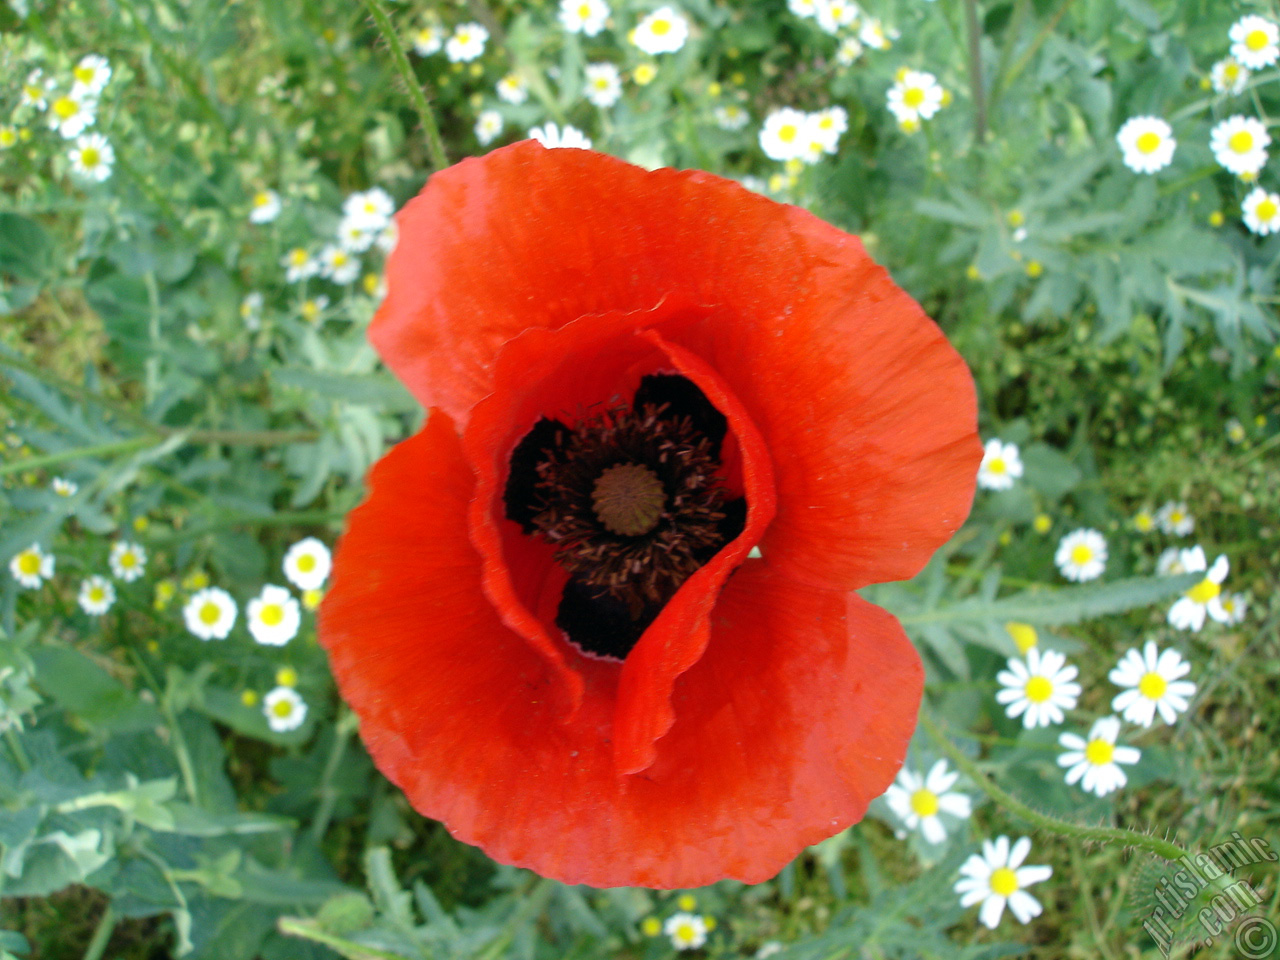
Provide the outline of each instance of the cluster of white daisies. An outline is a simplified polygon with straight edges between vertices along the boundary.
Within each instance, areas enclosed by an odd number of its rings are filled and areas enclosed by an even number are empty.
[[[397,234],[393,216],[395,209],[394,201],[385,190],[376,187],[369,190],[353,193],[345,199],[335,241],[314,252],[302,246],[291,248],[282,259],[286,283],[297,283],[319,276],[341,287],[354,282],[361,274],[360,256],[375,246],[385,254],[395,246]],[[274,222],[281,214],[284,204],[276,190],[263,189],[253,196],[248,217],[251,223],[262,225]],[[252,321],[258,314],[260,303],[241,311],[248,325],[253,326]]]
[[[292,545],[283,558],[283,572],[288,581],[302,593],[302,603],[285,587],[267,583],[246,605],[247,628],[254,641],[265,646],[283,647],[298,634],[302,619],[302,605],[315,610],[332,567],[330,551],[320,540],[308,537]],[[207,585],[207,579],[201,577],[201,584],[184,604],[182,612],[186,628],[202,641],[223,640],[229,636],[238,618],[238,603],[225,589]],[[280,683],[263,698],[263,710],[270,728],[278,733],[296,729],[304,722],[308,707],[291,683]],[[25,589],[37,589],[55,576],[56,557],[36,543],[12,557],[8,567],[16,582]],[[109,550],[108,565],[115,580],[130,584],[144,575],[148,557],[141,544],[118,539]],[[104,615],[118,599],[113,581],[98,573],[81,579],[77,600],[83,612],[94,617]],[[156,609],[163,609],[175,589],[171,581],[157,587]],[[76,484],[60,477],[54,481],[54,490],[65,497],[76,493]],[[297,676],[286,668],[285,679]]]
[[[760,145],[764,153],[773,160],[815,163],[825,155],[833,154],[837,151],[839,138],[848,128],[848,114],[842,107],[835,106],[811,113],[807,113],[788,107],[775,110],[768,115],[759,136]]]
[[[842,66],[849,66],[860,57],[865,48],[887,50],[898,36],[896,31],[886,27],[882,21],[865,13],[855,0],[788,0],[788,7],[793,14],[801,18],[814,20],[822,31],[840,39],[835,59]]]
[[[86,132],[96,124],[100,98],[112,76],[112,69],[108,60],[101,55],[89,54],[82,57],[65,78],[48,76],[40,67],[30,72],[21,87],[17,116],[32,112],[45,114],[48,127],[64,139],[73,141],[67,155],[72,175],[83,182],[101,183],[110,177],[115,160],[114,149],[106,136],[97,132]],[[0,126],[0,149],[11,147],[29,133],[7,123]]]
[[[1238,95],[1246,90],[1250,72],[1274,65],[1280,58],[1280,26],[1264,17],[1251,14],[1242,17],[1229,28],[1230,56],[1215,64],[1210,73],[1210,84],[1222,96]],[[1214,125],[1210,132],[1210,147],[1218,164],[1246,183],[1255,183],[1267,162],[1271,138],[1263,121],[1243,114],[1233,114]],[[1172,161],[1177,145],[1171,125],[1161,117],[1144,115],[1130,118],[1120,127],[1116,137],[1125,164],[1136,173],[1152,174],[1168,166]],[[1256,185],[1244,198],[1241,205],[1242,218],[1247,228],[1255,234],[1266,235],[1280,231],[1280,194]]]
[[[1210,566],[1202,546],[1197,545],[1189,548],[1168,547],[1159,557],[1155,571],[1162,576],[1203,572],[1205,577],[1174,602],[1167,615],[1168,623],[1178,629],[1199,632],[1208,618],[1229,626],[1241,622],[1247,611],[1247,597],[1244,593],[1224,594],[1222,585],[1229,571],[1229,560],[1220,554]],[[1102,533],[1093,528],[1080,528],[1061,537],[1054,556],[1055,564],[1064,578],[1076,582],[1088,582],[1104,574],[1108,557],[1108,545]],[[999,491],[1011,489],[1024,472],[1017,445],[992,438],[986,442],[977,480],[980,488]],[[1185,503],[1170,501],[1155,512],[1143,509],[1134,517],[1133,528],[1144,534],[1158,529],[1171,536],[1188,536],[1194,529],[1194,520]]]

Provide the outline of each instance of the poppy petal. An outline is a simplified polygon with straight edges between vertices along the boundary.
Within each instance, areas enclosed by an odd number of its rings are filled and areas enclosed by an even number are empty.
[[[566,723],[547,661],[506,627],[484,597],[477,554],[466,538],[466,507],[475,483],[447,417],[436,412],[421,433],[394,449],[373,471],[370,498],[352,515],[321,615],[321,634],[343,695],[361,717],[361,733],[380,769],[403,789],[418,810],[498,859],[571,883],[691,888],[728,876],[753,883],[770,877],[803,848],[859,820],[871,799],[886,788],[903,761],[923,683],[919,660],[893,617],[861,599],[787,581],[762,560],[744,563],[722,591],[706,652],[674,685],[677,722],[658,743],[656,761],[640,775],[618,776],[611,741],[617,664],[587,663],[582,708]]]

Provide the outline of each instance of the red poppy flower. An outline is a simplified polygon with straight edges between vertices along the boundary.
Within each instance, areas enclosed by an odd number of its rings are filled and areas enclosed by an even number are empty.
[[[973,383],[963,361],[917,305],[866,255],[860,242],[811,216],[706,173],[641,169],[601,154],[523,142],[438,173],[398,217],[400,241],[387,266],[388,293],[370,332],[385,361],[430,411],[426,426],[373,467],[368,500],[351,515],[320,618],[320,637],[375,762],[420,811],[496,858],[573,884],[693,887],[728,877],[756,883],[773,875],[802,849],[856,822],[896,776],[913,730],[923,683],[920,661],[894,617],[850,592],[867,584],[912,576],[968,515],[980,455]]]

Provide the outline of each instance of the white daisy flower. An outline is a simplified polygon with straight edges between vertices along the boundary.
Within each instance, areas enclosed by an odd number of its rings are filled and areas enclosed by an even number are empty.
[[[985,489],[1000,490],[1010,489],[1017,478],[1022,477],[1023,469],[1018,446],[1012,443],[1005,443],[996,438],[987,441],[984,447],[984,455],[978,471],[977,480],[979,486]]]
[[[504,122],[502,115],[496,110],[484,110],[478,115],[474,130],[475,135],[479,143],[483,146],[487,146],[502,133]]]
[[[689,22],[680,12],[669,6],[664,6],[651,13],[638,24],[631,35],[631,42],[645,53],[651,55],[676,52],[684,46],[689,34]]]
[[[1188,572],[1183,565],[1182,558],[1183,551],[1177,547],[1169,547],[1162,551],[1157,560],[1156,567],[1156,575],[1165,576],[1178,575]]]
[[[581,131],[569,125],[565,125],[562,130],[553,122],[548,122],[542,127],[535,127],[529,130],[529,136],[549,149],[560,148],[569,148],[592,149],[592,141]]]
[[[369,229],[378,230],[391,220],[395,210],[395,204],[393,199],[383,188],[375,187],[365,191],[354,193],[347,197],[343,205],[343,221],[358,224]]]
[[[1046,865],[1026,866],[1022,865],[1031,849],[1031,840],[1025,837],[1019,839],[1010,847],[1009,837],[1001,835],[994,841],[984,841],[982,855],[972,854],[959,870],[963,877],[954,885],[955,892],[961,895],[961,906],[968,907],[981,903],[979,919],[989,930],[996,927],[1007,905],[1019,922],[1025,924],[1042,912],[1041,904],[1024,889],[1029,886],[1047,879],[1052,875],[1052,868]]]
[[[440,51],[444,44],[445,34],[444,30],[437,25],[429,24],[419,29],[413,33],[412,40],[413,50],[420,56],[426,57]]]
[[[267,646],[283,646],[297,635],[301,622],[301,610],[298,602],[286,588],[273,585],[265,585],[258,597],[249,601],[246,608],[246,616],[248,628],[255,641]]]
[[[967,819],[971,814],[971,802],[967,795],[951,791],[959,776],[958,772],[948,772],[946,761],[939,759],[923,777],[904,767],[900,770],[895,782],[886,790],[885,798],[891,808],[910,831],[919,828],[926,841],[932,844],[942,843],[946,837],[946,829],[938,815],[941,811],[959,819]]]
[[[700,916],[685,912],[678,912],[669,917],[663,925],[663,931],[677,950],[691,950],[701,948],[706,942],[708,930],[705,920]]]
[[[108,611],[115,601],[116,595],[113,584],[104,577],[96,575],[83,579],[78,594],[78,603],[84,612],[92,616],[102,615]]]
[[[1194,530],[1195,522],[1194,518],[1189,512],[1185,502],[1167,501],[1156,513],[1155,522],[1163,532],[1170,535],[1185,536],[1189,534]]]
[[[315,324],[320,320],[324,311],[330,303],[329,296],[321,295],[303,301],[299,308],[299,313],[302,319],[308,323]]]
[[[68,156],[73,174],[80,179],[95,182],[102,182],[110,177],[115,158],[113,148],[105,136],[97,133],[82,135],[76,139],[75,145],[69,152]]]
[[[1219,599],[1219,605],[1222,613],[1221,622],[1228,625],[1233,625],[1243,622],[1247,614],[1248,596],[1244,593],[1223,593]]]
[[[1169,611],[1167,621],[1176,628],[1198,632],[1203,626],[1207,615],[1219,622],[1228,622],[1227,616],[1222,609],[1220,599],[1221,585],[1229,570],[1229,562],[1225,555],[1219,555],[1209,568],[1203,549],[1198,545],[1181,553],[1181,564],[1187,573],[1205,572],[1205,577],[1175,602]]]
[[[1137,748],[1116,745],[1116,741],[1120,728],[1120,720],[1113,715],[1095,721],[1086,739],[1070,732],[1059,735],[1059,744],[1066,749],[1058,758],[1058,765],[1066,769],[1065,782],[1070,786],[1080,781],[1082,789],[1102,797],[1125,785],[1128,778],[1118,764],[1132,765],[1140,759],[1141,753]]]
[[[605,27],[611,8],[602,0],[561,0],[558,17],[564,29],[572,33],[582,33],[588,36],[596,36]]]
[[[1211,85],[1216,93],[1223,95],[1237,95],[1243,91],[1248,81],[1250,74],[1249,70],[1233,57],[1227,57],[1214,64],[1210,72]]]
[[[20,106],[29,106],[39,110],[45,110],[48,106],[48,95],[55,89],[55,83],[53,79],[44,77],[42,70],[38,68],[30,72],[22,86],[20,98]]]
[[[907,70],[902,72],[896,83],[890,88],[887,95],[888,108],[898,120],[917,118],[929,119],[941,108],[943,99],[943,90],[933,74],[922,71]]]
[[[261,323],[264,298],[260,292],[251,292],[244,297],[239,307],[239,314],[246,328],[251,332],[255,332],[261,328]]]
[[[128,583],[137,580],[144,574],[147,557],[145,549],[140,545],[127,541],[117,541],[112,547],[109,556],[109,565],[114,575],[122,581]]]
[[[999,672],[996,678],[1003,688],[995,694],[997,702],[1006,706],[1006,715],[1013,719],[1021,715],[1024,728],[1028,729],[1062,723],[1065,718],[1064,711],[1075,708],[1082,688],[1075,680],[1079,672],[1075,666],[1067,665],[1065,656],[1058,651],[1048,650],[1042,651],[1037,647],[1028,650],[1025,662],[1017,657],[1007,660],[1007,669]]]
[[[1280,30],[1274,22],[1257,15],[1245,15],[1228,29],[1231,42],[1230,53],[1243,66],[1252,70],[1259,70],[1272,65],[1280,58]]]
[[[799,158],[802,154],[805,143],[805,130],[808,123],[807,114],[789,107],[784,107],[773,111],[767,116],[759,136],[759,142],[764,153],[771,159],[785,161]]]
[[[621,77],[617,67],[610,63],[595,63],[585,67],[586,85],[585,96],[590,103],[601,108],[608,108],[615,104],[621,96]]]
[[[1219,122],[1212,128],[1210,145],[1216,160],[1228,171],[1238,176],[1255,176],[1267,162],[1267,146],[1272,142],[1264,124],[1255,118],[1236,115]]]
[[[1171,128],[1167,122],[1160,118],[1152,116],[1136,116],[1127,120],[1117,132],[1116,141],[1122,151],[1124,164],[1135,172],[1149,174],[1154,173],[1170,164],[1176,147]]]
[[[398,226],[394,220],[389,220],[376,234],[374,242],[378,249],[386,254],[390,254],[395,248],[398,238]]]
[[[267,693],[263,700],[263,711],[271,730],[278,733],[291,731],[300,727],[305,720],[308,707],[299,693],[290,686],[278,686]]]
[[[843,28],[856,26],[861,15],[861,11],[857,4],[851,0],[817,0],[816,7],[816,21],[822,30],[832,35],[838,34]]]
[[[20,552],[11,558],[9,565],[10,572],[19,585],[25,588],[32,589],[40,587],[44,581],[51,579],[54,575],[55,559],[53,555],[45,553],[37,543]]]
[[[339,225],[338,232],[338,243],[344,249],[353,253],[362,253],[368,250],[374,243],[379,229],[363,223],[357,219],[343,218]]]
[[[112,74],[112,70],[107,59],[101,55],[91,54],[82,57],[72,72],[74,81],[72,91],[73,95],[97,97],[106,86]]]
[[[328,576],[332,565],[331,553],[324,543],[313,537],[308,537],[293,544],[286,553],[283,562],[283,570],[287,579],[301,590],[309,590],[321,588]]]
[[[184,620],[189,631],[201,640],[225,639],[233,628],[237,615],[237,606],[232,597],[222,588],[210,587],[199,590],[190,597],[183,610]]]
[[[93,97],[65,94],[57,97],[49,104],[48,113],[50,128],[57,131],[64,139],[74,139],[95,122],[97,102]]]
[[[55,477],[51,483],[51,487],[55,494],[64,497],[72,497],[78,490],[78,484],[71,480],[61,477]]]
[[[321,270],[321,275],[338,285],[345,285],[352,282],[359,276],[361,267],[359,260],[350,252],[344,249],[339,245],[328,245],[320,252]]]
[[[788,8],[795,16],[805,19],[815,18],[817,14],[817,0],[788,0]]]
[[[1086,582],[1100,577],[1104,571],[1108,555],[1107,544],[1101,533],[1092,529],[1079,529],[1065,535],[1060,542],[1055,555],[1055,562],[1064,578],[1077,582]]]
[[[316,275],[319,271],[321,266],[318,260],[312,256],[309,251],[301,247],[294,247],[282,258],[281,264],[286,270],[285,276],[286,282],[291,283],[299,282]]]
[[[888,50],[892,45],[892,41],[898,37],[897,31],[887,30],[878,18],[868,18],[863,20],[857,38],[867,47],[879,50]]]
[[[282,207],[281,199],[275,190],[261,190],[253,195],[248,221],[255,224],[265,224],[274,221],[280,214]]]
[[[1258,235],[1268,235],[1280,231],[1280,194],[1269,192],[1260,187],[1255,187],[1242,201],[1242,215],[1245,224],[1250,231]]]
[[[511,73],[499,80],[496,86],[497,95],[502,101],[515,105],[523,104],[528,98],[528,87],[525,81],[517,74]]]
[[[1130,648],[1108,676],[1112,683],[1125,689],[1113,699],[1111,707],[1128,722],[1145,727],[1151,727],[1157,710],[1166,724],[1174,724],[1178,713],[1188,710],[1188,698],[1194,695],[1197,687],[1193,682],[1181,679],[1190,672],[1191,667],[1173,648],[1160,652],[1153,641],[1147,641],[1142,652]]]
[[[726,104],[716,108],[714,115],[717,124],[721,129],[733,131],[744,128],[750,122],[750,116],[744,108],[737,104]]]
[[[472,22],[457,26],[445,46],[445,53],[450,62],[468,62],[474,60],[483,54],[489,35],[487,29],[480,24]]]
[[[862,43],[857,37],[849,36],[841,40],[836,53],[836,60],[839,65],[845,67],[852,66],[862,54],[864,49]]]

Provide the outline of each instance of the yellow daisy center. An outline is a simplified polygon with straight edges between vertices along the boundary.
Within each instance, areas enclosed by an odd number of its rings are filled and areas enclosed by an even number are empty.
[[[73,70],[73,74],[76,80],[81,83],[86,84],[90,83],[94,79],[95,73],[93,67],[88,67],[78,66]]]
[[[1246,36],[1245,43],[1246,47],[1252,51],[1258,51],[1263,49],[1269,44],[1269,38],[1267,32],[1261,29],[1255,29]]]
[[[1087,544],[1077,544],[1071,549],[1070,558],[1072,563],[1079,566],[1083,566],[1093,559],[1093,550]]]
[[[211,601],[206,601],[201,607],[198,613],[198,617],[201,622],[206,625],[211,626],[217,623],[221,616],[221,611],[218,605]]]
[[[1246,130],[1239,130],[1230,137],[1228,143],[1231,150],[1237,153],[1246,153],[1253,148],[1254,139],[1252,134]]]
[[[657,19],[651,25],[651,32],[658,36],[663,36],[670,32],[672,26],[669,20],[662,19]]]
[[[1000,458],[995,458],[988,464],[988,472],[995,474],[1005,474],[1007,471],[1007,466],[1004,460]]]
[[[304,266],[308,261],[309,257],[306,251],[300,248],[296,248],[289,253],[290,263],[295,266]]]
[[[64,96],[55,100],[52,106],[52,111],[60,118],[65,120],[75,116],[79,112],[80,108],[79,104],[74,100],[69,97]]]
[[[88,599],[93,603],[101,603],[105,598],[105,592],[101,586],[92,586],[88,592]]]
[[[1230,81],[1234,81],[1238,78],[1240,71],[1240,66],[1234,62],[1227,62],[1223,68],[1223,75],[1226,80]]]
[[[939,801],[936,794],[926,788],[922,788],[915,791],[910,798],[911,809],[920,817],[928,817],[935,816],[939,809]]]
[[[580,18],[585,20],[590,15],[591,9],[589,5],[584,3],[578,7],[578,15]]]
[[[11,127],[0,128],[0,146],[8,147],[13,145],[17,140],[17,134]]]
[[[1025,681],[1024,692],[1028,700],[1034,703],[1043,703],[1049,700],[1053,691],[1053,684],[1043,676],[1034,676]]]
[[[28,576],[36,575],[40,571],[41,565],[41,560],[39,556],[32,551],[27,551],[19,555],[17,565],[19,570],[23,575]]]
[[[1160,135],[1152,131],[1148,131],[1141,134],[1136,141],[1136,146],[1139,152],[1146,154],[1152,153],[1160,146],[1161,140]]]
[[[296,685],[298,678],[296,670],[291,667],[283,667],[277,671],[276,678],[278,684],[282,686],[292,687]]]
[[[1153,671],[1144,674],[1140,680],[1138,688],[1143,697],[1152,700],[1160,700],[1167,691],[1168,683],[1161,675]]]
[[[273,704],[271,708],[273,714],[279,718],[288,718],[294,711],[294,706],[288,699],[280,699]]]
[[[87,168],[92,168],[98,166],[101,160],[101,155],[99,149],[92,147],[85,147],[81,152],[80,156],[81,164]]]
[[[1089,741],[1085,750],[1085,758],[1092,766],[1104,766],[1112,762],[1115,747],[1113,743],[1100,738]]]
[[[1280,211],[1280,209],[1275,202],[1270,199],[1264,199],[1255,207],[1255,214],[1258,219],[1265,222],[1274,219]]]
[[[135,554],[131,552],[125,552],[120,555],[119,562],[120,566],[125,569],[133,569],[137,564],[137,559]]]
[[[1140,513],[1135,518],[1134,523],[1136,528],[1141,532],[1149,532],[1153,527],[1154,520],[1149,513]]]
[[[924,91],[918,87],[912,87],[905,90],[903,94],[903,101],[906,106],[914,108],[918,107],[924,102],[925,96]]]
[[[1219,595],[1221,591],[1221,586],[1211,580],[1206,578],[1187,592],[1186,596],[1193,600],[1196,604],[1206,604],[1211,600]]]
[[[779,140],[785,143],[790,143],[794,141],[798,134],[798,127],[794,124],[784,124],[779,128],[778,135]]]
[[[37,101],[41,99],[43,92],[38,86],[28,84],[23,87],[24,92],[28,99],[35,101]]]
[[[264,207],[270,204],[271,200],[271,196],[267,193],[261,192],[256,194],[253,201],[255,207]]]
[[[262,624],[269,627],[274,627],[279,625],[284,619],[284,609],[280,604],[274,603],[263,605],[260,611],[259,618]]]
[[[691,923],[686,921],[677,925],[674,931],[672,939],[678,943],[692,943],[697,937],[697,931]]]
[[[992,892],[999,896],[1006,897],[1017,891],[1019,886],[1015,872],[1008,867],[1000,867],[992,872],[989,883]]]
[[[309,554],[305,554],[297,559],[296,567],[299,572],[304,573],[308,573],[314,570],[316,566],[316,560],[314,556]]]

